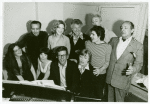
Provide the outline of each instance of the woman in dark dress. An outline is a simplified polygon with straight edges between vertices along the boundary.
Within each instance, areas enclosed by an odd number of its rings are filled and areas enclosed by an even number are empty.
[[[36,79],[36,76],[35,71],[30,61],[27,56],[16,43],[12,43],[14,44],[10,44],[10,46],[8,48],[8,52],[7,52],[5,57],[4,60],[4,69],[7,70],[8,74],[8,80],[14,80],[18,81],[18,80],[20,81],[27,80],[31,81]]]

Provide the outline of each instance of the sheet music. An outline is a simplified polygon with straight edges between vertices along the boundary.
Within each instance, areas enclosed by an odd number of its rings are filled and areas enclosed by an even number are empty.
[[[26,85],[35,86],[43,87],[56,89],[61,90],[65,90],[65,88],[61,86],[55,85],[53,80],[42,80],[28,81],[17,81],[7,80],[3,80],[3,83],[18,84]]]

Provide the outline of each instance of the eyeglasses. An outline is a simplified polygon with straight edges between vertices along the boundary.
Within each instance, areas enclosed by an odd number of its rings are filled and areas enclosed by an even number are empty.
[[[59,58],[64,57],[67,55],[65,54],[61,55],[58,55]]]

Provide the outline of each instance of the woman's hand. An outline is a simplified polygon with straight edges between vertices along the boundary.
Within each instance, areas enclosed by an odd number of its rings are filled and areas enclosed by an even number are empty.
[[[94,67],[95,69],[94,71],[93,69],[93,74],[97,76],[99,75],[101,71],[98,67]]]
[[[97,76],[101,74],[104,69],[101,67],[102,68],[95,67],[94,66],[95,70],[93,70],[93,74]]]

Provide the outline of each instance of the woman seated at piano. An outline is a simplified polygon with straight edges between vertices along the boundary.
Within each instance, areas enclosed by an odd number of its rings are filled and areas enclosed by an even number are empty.
[[[11,80],[20,81],[27,80],[31,81],[36,79],[36,76],[35,71],[30,61],[27,56],[22,50],[16,43],[12,43],[14,44],[10,44],[8,48],[8,50],[5,56],[3,61],[4,63],[4,70],[8,71],[7,72],[7,76],[8,76],[7,80]]]
[[[45,48],[41,48],[40,51],[39,57],[38,60],[38,64],[37,75],[36,73],[37,77],[37,80],[47,80],[50,75],[50,66],[52,61],[50,60],[48,60],[49,50],[49,48],[43,47]]]
[[[80,80],[78,89],[79,95],[79,96],[86,97],[95,98],[95,78],[96,78],[93,73],[94,68],[92,66],[90,63],[91,58],[91,54],[89,50],[85,49],[83,49],[79,54],[79,59],[78,68],[80,72]]]

